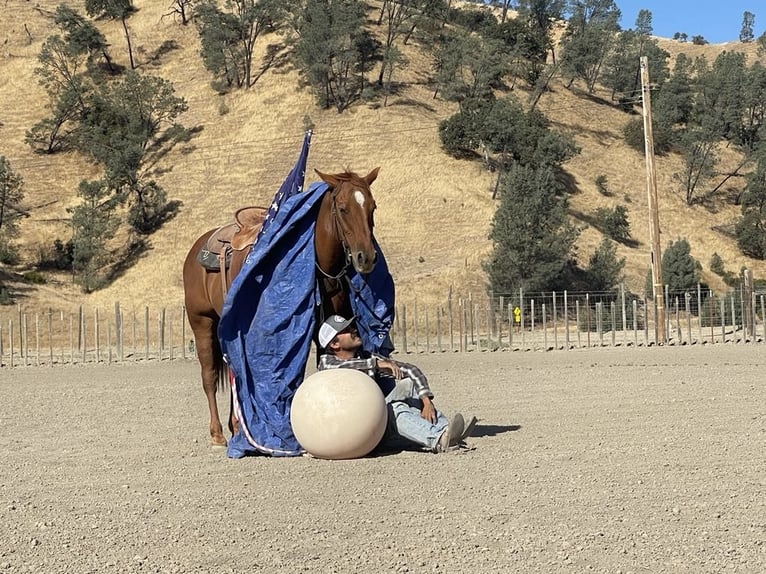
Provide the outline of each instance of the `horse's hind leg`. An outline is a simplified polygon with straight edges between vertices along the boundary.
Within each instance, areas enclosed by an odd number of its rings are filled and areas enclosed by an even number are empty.
[[[201,371],[202,384],[208,403],[210,415],[210,423],[209,430],[211,438],[211,447],[225,447],[227,442],[223,434],[223,429],[218,412],[216,393],[223,364],[221,352],[216,334],[218,321],[209,317],[201,316],[193,317],[189,316],[189,320],[194,333],[197,353]]]

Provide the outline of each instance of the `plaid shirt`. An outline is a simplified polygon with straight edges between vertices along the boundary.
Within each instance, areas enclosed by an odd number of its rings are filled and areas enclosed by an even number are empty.
[[[386,370],[378,369],[377,364],[378,357],[372,355],[355,357],[350,359],[340,359],[331,353],[321,355],[318,366],[318,370],[338,368],[348,368],[362,371],[378,382],[380,378],[391,378],[391,374]],[[390,361],[398,365],[402,374],[402,378],[410,378],[413,382],[414,391],[419,398],[427,397],[433,399],[433,394],[429,387],[427,379],[423,372],[414,365],[380,357],[380,359]]]

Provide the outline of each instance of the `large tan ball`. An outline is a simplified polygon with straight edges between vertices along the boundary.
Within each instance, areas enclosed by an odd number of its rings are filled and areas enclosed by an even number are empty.
[[[293,431],[297,440],[304,449],[315,457],[326,459],[349,459],[363,457],[373,450],[383,437],[387,423],[387,409],[382,392],[374,380],[362,372],[350,369],[331,369],[316,372],[304,380],[293,397],[290,418]]]

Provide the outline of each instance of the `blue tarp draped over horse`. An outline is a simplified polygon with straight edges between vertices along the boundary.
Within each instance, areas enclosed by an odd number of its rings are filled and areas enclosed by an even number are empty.
[[[263,453],[279,456],[295,456],[304,453],[293,434],[290,422],[290,409],[293,396],[304,376],[316,323],[316,309],[319,302],[319,293],[315,273],[314,229],[322,197],[328,190],[327,183],[322,182],[311,185],[306,192],[299,192],[301,185],[296,185],[292,194],[287,194],[260,236],[232,284],[224,303],[218,333],[223,353],[234,376],[233,392],[240,429],[229,442],[227,455],[233,459],[249,454]],[[392,324],[394,311],[394,285],[382,253],[376,243],[378,261],[371,274],[361,275],[349,267],[348,276],[351,287],[351,302],[366,349],[386,355],[390,352],[388,333]]]

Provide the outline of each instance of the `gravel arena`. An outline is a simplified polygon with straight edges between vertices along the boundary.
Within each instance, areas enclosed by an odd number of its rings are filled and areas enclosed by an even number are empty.
[[[347,461],[254,457],[234,461],[208,446],[207,409],[195,361],[1,369],[0,573],[444,573],[671,573],[766,572],[766,362],[761,344],[721,344],[684,347],[612,348],[546,352],[531,351],[422,354],[397,357],[420,365],[429,376],[438,407],[449,414],[457,410],[481,419],[466,449],[441,455],[406,451]]]

